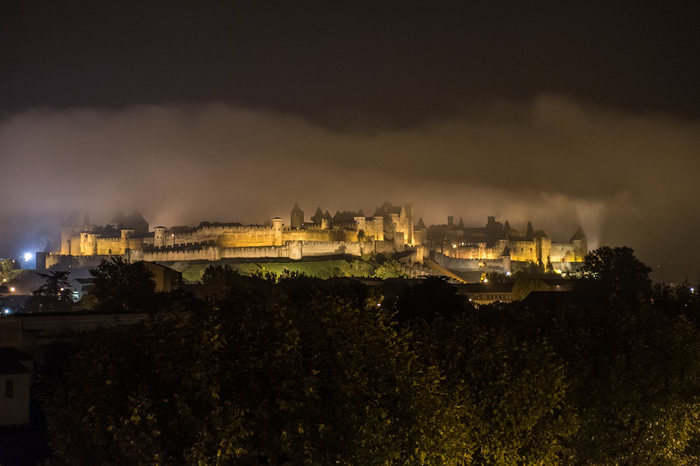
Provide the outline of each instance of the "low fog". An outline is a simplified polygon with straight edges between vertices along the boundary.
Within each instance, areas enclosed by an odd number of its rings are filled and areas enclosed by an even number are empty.
[[[318,206],[330,212],[363,209],[368,216],[384,201],[414,204],[415,214],[428,224],[445,222],[448,214],[470,226],[482,226],[490,214],[523,230],[528,219],[557,241],[567,241],[581,224],[592,245],[631,246],[642,260],[654,268],[655,281],[698,281],[700,254],[696,241],[700,220],[694,205],[698,197],[700,123],[656,114],[631,114],[606,108],[593,107],[557,96],[543,95],[527,103],[499,102],[464,109],[459,118],[429,121],[412,127],[373,129],[355,123],[352,128],[321,125],[290,115],[216,104],[192,106],[139,106],[107,111],[91,107],[68,110],[35,109],[0,120],[1,199],[0,210],[0,257],[17,257],[22,251],[41,249],[47,238],[57,236],[60,223],[72,208],[89,209],[92,223],[107,223],[116,209],[141,211],[151,226],[195,225],[202,221],[262,223],[277,215],[289,223],[289,212],[296,201],[309,218]]]

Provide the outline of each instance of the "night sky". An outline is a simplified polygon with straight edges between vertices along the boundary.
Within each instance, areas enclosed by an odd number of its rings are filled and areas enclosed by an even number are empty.
[[[264,2],[129,2],[9,1],[0,2],[0,257],[37,249],[71,208],[89,208],[95,223],[107,222],[115,209],[140,209],[151,225],[198,224],[201,220],[261,223],[276,215],[286,220],[295,201],[311,216],[315,209],[372,211],[384,201],[411,202],[427,223],[444,223],[446,215],[462,216],[466,225],[482,226],[489,214],[523,229],[528,219],[558,241],[568,241],[580,223],[593,245],[630,246],[654,271],[654,280],[697,282],[700,271],[698,198],[700,163],[700,2],[534,2]]]

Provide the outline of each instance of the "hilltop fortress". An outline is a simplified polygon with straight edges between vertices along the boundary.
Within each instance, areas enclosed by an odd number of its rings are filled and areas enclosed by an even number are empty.
[[[462,221],[455,225],[451,216],[446,224],[426,227],[422,219],[414,223],[413,207],[409,203],[398,207],[386,202],[368,217],[361,210],[330,213],[320,208],[308,219],[296,203],[291,211],[289,224],[285,225],[282,218],[276,217],[264,225],[244,225],[237,223],[215,223],[203,222],[197,227],[178,226],[174,227],[157,226],[150,230],[148,223],[138,211],[126,216],[118,212],[109,224],[102,226],[90,224],[88,216],[75,211],[68,217],[61,230],[60,251],[37,253],[37,269],[45,269],[61,264],[68,267],[91,266],[104,258],[123,256],[130,260],[142,260],[152,262],[168,262],[204,260],[277,258],[298,260],[308,256],[342,255],[360,256],[407,251],[413,252],[412,261],[421,263],[428,258],[447,268],[457,270],[492,270],[510,272],[514,262],[546,264],[560,270],[571,270],[571,266],[581,262],[587,251],[587,239],[580,228],[568,243],[555,243],[541,230],[535,231],[529,222],[526,232],[520,232],[490,216],[485,227],[465,228]]]

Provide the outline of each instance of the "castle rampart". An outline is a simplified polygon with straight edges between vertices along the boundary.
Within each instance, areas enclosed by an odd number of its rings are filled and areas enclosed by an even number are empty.
[[[291,214],[292,226],[284,226],[281,218],[275,217],[266,225],[215,224],[203,223],[197,228],[156,226],[150,234],[147,223],[139,213],[133,213],[129,220],[118,217],[107,227],[97,227],[84,222],[82,226],[76,216],[71,216],[61,230],[60,252],[41,255],[47,267],[68,261],[68,257],[86,259],[125,256],[139,260],[167,262],[198,260],[216,261],[225,258],[282,258],[299,259],[310,256],[337,255],[358,256],[375,253],[389,254],[421,245],[426,248],[417,257],[437,256],[439,260],[456,268],[479,269],[486,264],[508,269],[511,262],[552,263],[557,269],[570,270],[569,264],[580,263],[587,252],[587,240],[580,228],[568,243],[555,243],[541,230],[535,231],[528,222],[527,233],[520,233],[490,217],[485,228],[464,228],[462,221],[457,224],[450,217],[447,225],[434,225],[427,229],[422,220],[413,226],[413,206],[394,206],[386,202],[369,218],[361,212],[339,212],[333,217],[319,209],[310,223],[304,222],[303,212],[296,204]]]

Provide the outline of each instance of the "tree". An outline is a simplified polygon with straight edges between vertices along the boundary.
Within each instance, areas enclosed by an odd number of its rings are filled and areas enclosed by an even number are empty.
[[[205,270],[201,280],[202,285],[201,290],[202,296],[212,300],[217,301],[226,297],[241,280],[241,276],[238,271],[227,264],[221,265],[209,265]]]
[[[525,274],[517,274],[512,290],[514,300],[524,300],[532,291],[549,291],[550,287],[540,279],[536,277]]]
[[[407,278],[406,274],[401,271],[401,264],[394,259],[389,258],[381,261],[377,260],[378,266],[374,272],[373,277],[378,278],[384,279],[395,278]]]
[[[437,364],[444,379],[441,387],[454,401],[453,409],[459,420],[461,430],[469,434],[462,437],[463,464],[560,464],[570,453],[564,444],[577,432],[578,424],[575,409],[568,401],[566,373],[559,358],[545,341],[519,337],[508,328],[489,328],[478,324],[470,316],[462,315],[450,322],[437,319],[430,323],[414,321],[412,344],[425,360],[424,364]]]
[[[0,261],[0,274],[3,275],[8,276],[15,270],[19,268],[19,264],[15,260],[11,259],[4,259]]]
[[[636,258],[632,249],[628,247],[612,247],[604,246],[587,254],[584,259],[584,264],[581,270],[582,278],[600,289],[610,293],[614,293],[622,298],[636,298],[641,295],[647,296],[651,290],[651,281],[648,274],[653,270]]]
[[[673,286],[666,284],[656,284],[653,289],[651,301],[654,309],[657,309],[667,315],[675,317],[683,316],[693,323],[697,327],[700,323],[700,295],[687,280],[677,286]]]
[[[5,280],[6,281],[12,279],[14,274],[14,271],[20,268],[19,263],[12,259],[4,259],[0,261],[0,283]]]
[[[465,299],[457,294],[456,288],[447,283],[445,279],[438,277],[427,277],[418,284],[406,287],[399,296],[396,306],[398,313],[398,317],[402,322],[417,318],[429,321],[439,316],[450,318],[462,314],[465,309]]]
[[[566,442],[574,454],[576,464],[698,464],[697,452],[693,453],[691,446],[700,439],[700,363],[696,355],[700,350],[700,335],[685,318],[672,318],[652,308],[647,301],[611,300],[607,295],[578,293],[569,300],[558,300],[556,304],[517,304],[502,315],[497,325],[506,325],[526,341],[545,339],[567,368],[567,403],[577,410],[580,428],[576,434]]]
[[[68,280],[69,272],[65,271],[54,271],[47,274],[39,273],[38,275],[44,278],[45,283],[31,293],[32,295],[27,302],[26,307],[32,311],[63,311],[70,310],[73,303],[73,297],[71,288]]]
[[[95,309],[108,312],[140,312],[153,310],[159,304],[152,273],[146,268],[144,262],[136,262],[130,263],[121,257],[114,257],[109,260],[102,260],[99,265],[90,270],[93,280],[92,293],[96,299]]]
[[[87,337],[77,348],[63,378],[52,381],[45,404],[51,443],[61,461],[86,464],[126,463],[323,464],[382,464],[439,462],[462,457],[469,430],[461,428],[453,400],[440,390],[441,378],[435,367],[423,365],[409,345],[408,334],[398,329],[389,312],[375,306],[359,307],[329,295],[315,295],[298,306],[285,298],[283,285],[274,285],[266,302],[245,299],[221,301],[219,308],[204,314],[157,313],[138,326],[101,330]]]

